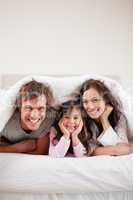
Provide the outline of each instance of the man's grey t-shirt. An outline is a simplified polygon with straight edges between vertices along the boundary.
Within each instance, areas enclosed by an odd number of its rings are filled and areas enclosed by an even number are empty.
[[[16,110],[13,114],[11,118],[9,120],[4,128],[0,133],[0,137],[2,137],[2,136],[8,140],[9,142],[14,143],[27,139],[35,139],[41,137],[42,137],[47,134],[50,130],[51,126],[53,123],[55,119],[56,114],[55,110],[51,109],[47,112],[46,117],[42,123],[41,122],[40,128],[35,131],[31,131],[33,132],[28,133],[24,130],[21,128],[20,119],[20,115],[19,111]]]

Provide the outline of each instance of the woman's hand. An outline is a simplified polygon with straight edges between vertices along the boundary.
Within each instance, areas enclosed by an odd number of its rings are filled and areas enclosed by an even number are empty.
[[[106,105],[105,109],[101,116],[100,117],[100,121],[103,127],[103,129],[104,131],[110,127],[111,126],[109,121],[108,118],[111,113],[113,109],[113,107],[109,105]]]
[[[99,155],[108,155],[115,156],[126,155],[132,152],[131,151],[129,144],[125,143],[119,143],[115,145],[110,145],[102,147],[98,147],[94,150],[93,154],[94,156]]]
[[[61,131],[66,139],[69,139],[70,137],[70,133],[69,132],[66,128],[63,123],[65,122],[63,121],[65,120],[61,119],[58,124],[60,128]]]
[[[100,120],[103,121],[108,120],[108,118],[111,113],[113,109],[113,107],[109,105],[107,105],[106,104],[105,109],[101,116],[100,115]]]

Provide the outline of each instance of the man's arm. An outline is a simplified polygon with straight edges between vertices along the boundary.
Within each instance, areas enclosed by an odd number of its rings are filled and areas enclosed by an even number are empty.
[[[46,135],[40,138],[36,139],[36,146],[35,150],[34,150],[30,152],[26,152],[30,154],[43,155],[48,155],[49,143],[49,134]]]
[[[0,144],[0,152],[7,153],[26,153],[30,151],[32,151],[36,148],[36,144],[35,140],[31,139],[30,140],[26,140],[13,144],[12,144],[5,142],[4,144],[4,142]]]

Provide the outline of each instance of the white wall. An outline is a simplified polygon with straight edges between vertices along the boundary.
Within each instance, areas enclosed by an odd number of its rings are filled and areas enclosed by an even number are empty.
[[[55,75],[74,74],[81,74],[92,73],[116,75],[131,80],[133,72],[132,66],[133,64],[133,0],[0,0],[0,73],[31,73]]]

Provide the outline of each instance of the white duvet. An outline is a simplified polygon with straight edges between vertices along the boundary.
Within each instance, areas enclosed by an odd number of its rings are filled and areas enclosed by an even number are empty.
[[[132,121],[133,117],[133,97],[129,96],[126,92],[117,81],[111,79],[106,77],[95,75],[88,74],[88,75],[75,76],[67,77],[59,77],[43,76],[39,76],[31,75],[24,78],[19,81],[10,88],[5,92],[0,90],[0,131],[1,131],[11,116],[13,112],[13,105],[16,99],[16,96],[20,88],[23,84],[28,82],[34,79],[38,81],[42,82],[51,86],[52,88],[55,99],[55,102],[61,102],[67,99],[68,99],[69,94],[75,90],[75,88],[85,81],[91,78],[98,79],[102,81],[109,87],[112,92],[116,97],[121,99],[123,106],[123,108],[124,112],[128,119],[129,129],[130,129],[129,134],[129,138],[133,139],[133,125]]]
[[[1,153],[0,158],[0,192],[15,192],[38,193],[49,194],[53,193],[72,194],[83,194],[93,192],[104,192],[133,191],[133,154],[126,156],[120,156],[116,157],[108,156],[102,156],[78,158],[68,158],[70,157],[62,158],[51,158],[47,156],[42,156],[19,154],[9,154]]]

